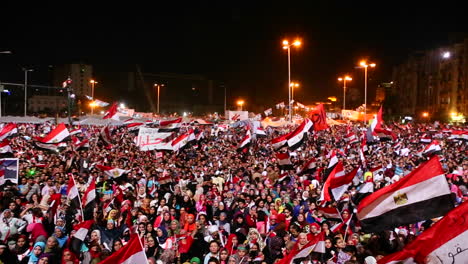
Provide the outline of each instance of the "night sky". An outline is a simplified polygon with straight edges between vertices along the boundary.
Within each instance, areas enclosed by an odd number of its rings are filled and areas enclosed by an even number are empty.
[[[434,48],[453,43],[468,33],[467,18],[462,7],[449,2],[440,3],[420,2],[411,6],[391,1],[376,1],[375,5],[359,4],[354,1],[330,4],[317,4],[313,1],[296,2],[286,1],[278,4],[238,2],[232,1],[232,5],[204,3],[200,4],[178,2],[172,6],[158,4],[144,5],[128,2],[121,4],[113,3],[103,6],[77,1],[72,4],[52,5],[24,3],[21,7],[4,5],[0,17],[0,50],[13,50],[13,55],[0,55],[0,80],[21,82],[23,77],[22,67],[27,66],[35,68],[31,84],[44,84],[47,80],[47,70],[50,65],[85,62],[95,66],[95,75],[98,80],[100,72],[119,71],[140,65],[144,72],[166,72],[199,74],[228,84],[230,97],[246,97],[250,102],[268,105],[287,99],[287,54],[282,48],[281,41],[286,37],[290,38],[301,37],[303,45],[300,49],[292,50],[292,79],[301,82],[301,88],[294,94],[298,100],[305,103],[322,100],[331,95],[341,96],[341,86],[335,78],[347,72],[355,78],[348,86],[363,87],[363,71],[355,68],[360,59],[368,58],[377,64],[377,68],[370,73],[369,90],[371,96],[376,83],[391,81],[392,68],[416,51]],[[100,88],[112,97],[113,88],[104,85]]]

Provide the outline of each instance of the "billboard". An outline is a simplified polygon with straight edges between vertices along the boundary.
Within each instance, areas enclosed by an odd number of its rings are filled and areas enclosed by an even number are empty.
[[[159,128],[154,128],[140,127],[138,135],[135,139],[135,144],[139,147],[141,151],[147,151],[156,149],[159,150],[172,150],[171,142],[167,142],[167,138],[173,133],[167,132],[158,132]]]
[[[0,185],[2,185],[8,180],[9,180],[13,183],[18,184],[18,180],[19,162],[18,158],[2,158],[4,159],[0,159]]]

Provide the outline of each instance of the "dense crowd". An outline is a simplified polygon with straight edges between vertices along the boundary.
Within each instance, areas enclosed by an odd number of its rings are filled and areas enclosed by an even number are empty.
[[[237,146],[247,130],[245,126],[221,130],[216,126],[193,126],[197,134],[202,132],[205,138],[193,142],[177,152],[165,151],[140,151],[133,141],[136,135],[124,126],[111,128],[112,145],[108,145],[99,138],[100,127],[80,126],[81,133],[74,136],[82,140],[89,139],[89,147],[76,148],[70,140],[61,151],[46,151],[33,144],[34,139],[50,130],[51,124],[18,124],[18,134],[10,138],[13,156],[19,159],[19,184],[6,182],[1,186],[0,247],[0,263],[85,263],[99,263],[124,246],[134,232],[140,236],[149,263],[163,263],[220,264],[275,263],[297,247],[307,244],[310,235],[325,233],[325,253],[313,253],[294,261],[298,263],[375,263],[383,256],[399,250],[438,220],[433,219],[376,233],[363,233],[356,217],[356,208],[358,192],[370,175],[375,191],[398,181],[427,159],[421,152],[427,144],[420,141],[424,136],[439,141],[441,149],[438,154],[452,192],[454,203],[459,204],[468,197],[468,142],[451,138],[447,130],[467,130],[466,126],[457,127],[439,124],[392,124],[387,127],[396,135],[396,139],[382,139],[367,143],[363,162],[360,152],[366,129],[362,124],[350,123],[311,133],[298,149],[290,150],[285,147],[277,151],[272,147],[271,139],[293,130],[292,126],[277,128],[266,128],[266,137],[254,137],[250,145],[240,151]],[[70,177],[74,178],[81,198],[92,181],[96,183],[97,203],[94,209],[94,222],[83,242],[77,248],[72,241],[75,231],[74,226],[83,221],[82,216],[73,212],[66,194]],[[339,200],[323,203],[320,198],[332,153],[336,153],[346,172],[360,168],[353,183]],[[278,164],[277,152],[288,152],[293,170],[282,170]],[[118,177],[112,177],[98,168],[97,164],[122,169],[127,172]],[[341,219],[326,218],[318,207],[338,208]],[[313,157],[315,165],[306,171],[302,167]],[[358,140],[352,143],[345,138],[353,132]],[[181,127],[179,134],[189,128]]]

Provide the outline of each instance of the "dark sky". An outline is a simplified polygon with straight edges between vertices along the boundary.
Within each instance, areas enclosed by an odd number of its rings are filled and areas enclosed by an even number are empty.
[[[363,72],[355,67],[359,59],[368,57],[379,66],[369,75],[374,85],[369,84],[370,90],[379,82],[391,80],[391,69],[415,51],[439,47],[451,43],[468,31],[466,16],[462,7],[449,2],[433,4],[428,1],[414,4],[390,1],[374,1],[375,5],[361,4],[356,1],[283,1],[276,4],[252,1],[248,2],[226,1],[195,3],[178,1],[172,6],[159,4],[145,5],[130,1],[119,4],[111,2],[104,6],[74,0],[73,4],[50,5],[24,2],[22,6],[3,6],[0,18],[0,50],[12,50],[14,55],[0,55],[0,77],[2,81],[22,81],[21,66],[31,66],[38,70],[32,75],[33,83],[45,82],[47,66],[64,63],[83,62],[95,65],[95,74],[99,76],[99,70],[117,71],[140,63],[144,72],[167,72],[200,74],[212,79],[227,82],[231,96],[243,96],[260,103],[272,103],[287,99],[287,56],[281,45],[282,38],[301,37],[303,45],[300,49],[292,51],[292,79],[300,81],[302,87],[296,92],[296,98],[305,103],[324,99],[330,95],[342,95],[336,77],[347,72],[355,78],[348,86],[363,87]]]

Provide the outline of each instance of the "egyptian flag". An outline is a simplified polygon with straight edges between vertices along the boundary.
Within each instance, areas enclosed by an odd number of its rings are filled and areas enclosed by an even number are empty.
[[[312,126],[312,122],[308,119],[306,118],[296,129],[296,130],[289,134],[288,137],[287,143],[290,150],[294,150],[300,147],[307,138],[307,133]]]
[[[288,140],[288,135],[290,134],[286,134],[272,139],[271,143],[274,149],[277,150],[285,146]]]
[[[436,154],[440,154],[441,152],[441,147],[438,141],[437,140],[433,140],[430,144],[425,147],[420,153],[421,155],[430,156]]]
[[[118,107],[117,102],[114,102],[112,105],[105,114],[104,113],[103,119],[110,119],[117,120],[118,122],[119,118]]]
[[[81,148],[89,148],[89,140],[87,139],[82,140],[82,141],[76,137],[73,136],[72,139],[72,143],[73,145],[77,150]]]
[[[12,153],[12,149],[10,145],[9,146],[10,142],[10,141],[6,139],[0,142],[0,154]]]
[[[237,148],[237,149],[242,151],[247,148],[248,148],[251,142],[251,134],[250,130],[247,130],[246,134],[239,144]]]
[[[95,205],[96,207],[96,191],[95,180],[93,179],[84,194],[83,199],[83,207],[82,205],[84,212],[84,220],[91,220],[95,217],[93,216]]]
[[[449,139],[454,140],[461,140],[468,141],[468,131],[456,130],[452,130],[451,132],[451,136],[450,134]],[[1,136],[0,138],[1,140]]]
[[[107,145],[109,145],[109,146],[113,144],[112,141],[109,126],[106,126],[102,128],[100,132],[100,137],[103,142]]]
[[[285,152],[286,153],[276,153],[276,157],[278,161],[278,165],[281,170],[293,170],[293,166],[290,160],[290,158],[289,153]]]
[[[366,181],[358,187],[358,191],[354,196],[352,199],[353,203],[355,204],[359,204],[362,199],[363,199],[374,192],[374,184],[371,177],[370,176],[371,180],[369,181],[366,180]]]
[[[354,132],[352,132],[348,133],[345,137],[345,141],[349,143],[348,144],[358,143],[359,141]]]
[[[179,119],[160,121],[159,123],[159,127],[158,132],[170,132],[177,131],[181,126],[182,122],[182,118],[177,118]]]
[[[468,202],[464,202],[450,212],[421,234],[414,240],[403,248],[403,250],[387,256],[378,261],[379,264],[392,263],[465,263],[468,259],[468,251],[466,247],[468,239]]]
[[[98,107],[105,107],[109,105],[109,103],[107,102],[102,101],[98,99],[95,99],[94,102]]]
[[[314,158],[312,158],[304,164],[299,174],[307,174],[305,173],[311,174],[315,172],[317,166],[316,163],[316,159]]]
[[[53,144],[58,143],[64,141],[68,136],[69,138],[70,134],[64,123],[61,123],[53,130],[46,136],[42,138],[37,138],[37,139],[40,143],[49,144]]]
[[[367,146],[366,137],[365,135],[362,140],[361,145],[359,149],[359,153],[362,165],[365,167],[366,167],[366,161],[364,153],[368,150]]]
[[[127,264],[144,263],[148,263],[148,261],[142,244],[140,238],[138,234],[133,234],[127,244],[117,251],[113,253],[102,261],[99,263],[104,264]]]
[[[352,215],[344,222],[340,222],[331,227],[330,230],[331,232],[336,234],[336,233],[340,232],[341,233],[346,233],[346,230],[350,223],[352,219]]]
[[[400,180],[373,193],[365,198],[359,203],[357,216],[361,223],[362,229],[366,232],[377,232],[441,216],[445,214],[453,208],[453,203],[450,190],[441,165],[437,156],[433,156],[431,159],[414,170],[408,175],[404,177]]]
[[[322,213],[323,216],[328,219],[341,219],[341,217],[340,213],[337,208],[333,207],[319,207],[317,208],[318,212]]]
[[[1,141],[11,136],[13,136],[18,133],[18,130],[16,124],[10,123],[4,126],[3,126],[0,132],[0,141]]]
[[[319,131],[324,130],[328,128],[328,125],[326,121],[326,113],[323,104],[319,104],[319,105],[315,107],[315,110],[313,110],[309,113],[309,117],[310,119],[313,123],[314,131]]]
[[[141,127],[145,125],[145,123],[136,121],[133,119],[129,119],[124,122],[129,131],[133,131],[137,130]]]
[[[183,148],[189,141],[189,135],[190,134],[184,133],[172,141],[171,146],[172,146],[172,150],[176,152]]]
[[[74,178],[70,173],[69,178],[67,190],[67,197],[70,202],[70,207],[72,210],[81,211],[80,208],[81,208],[80,201],[80,197],[79,192],[75,184],[75,182]]]
[[[320,198],[319,200],[323,202],[327,202],[332,200],[330,195],[329,190],[331,186],[332,179],[336,177],[342,177],[345,175],[343,167],[342,162],[337,162],[336,167],[335,165],[324,183]]]
[[[255,135],[256,133],[257,137],[265,137],[267,136],[265,130],[261,127],[257,127],[255,130]]]
[[[192,129],[191,129],[187,132],[188,138],[188,143],[189,143],[196,140],[196,138],[195,131]]]
[[[425,143],[431,143],[432,139],[430,135],[426,133],[424,134],[423,135],[420,140],[420,142]]]
[[[338,201],[342,196],[348,189],[357,173],[358,169],[359,168],[355,168],[354,170],[349,173],[342,176],[337,174],[342,172],[337,172],[331,180],[330,185],[330,189],[332,193],[335,200]],[[336,169],[339,165],[342,169],[341,161],[336,167]]]
[[[398,137],[396,135],[392,130],[388,129],[376,128],[375,130],[374,128],[373,134],[379,137],[380,141],[384,141],[393,140],[393,141],[397,140]]]
[[[91,229],[92,225],[94,224],[94,220],[86,220],[88,221],[83,221],[73,226],[73,230],[77,231],[71,236],[70,245],[70,249],[75,253],[80,253],[81,247],[88,234]]]
[[[329,163],[327,167],[324,172],[322,181],[326,181],[328,178],[330,174],[338,163],[338,158],[336,155],[336,150],[334,150],[330,153],[329,158],[330,158]]]
[[[112,178],[117,178],[129,172],[130,171],[118,168],[115,168],[107,166],[100,165],[96,165],[96,169],[97,168],[103,171],[104,173],[105,174]]]
[[[325,253],[325,236],[323,232],[317,235],[307,235],[309,242],[300,249],[299,248],[299,241],[296,242],[291,250],[288,255],[281,259],[276,264],[291,264],[296,262],[296,260],[308,257],[312,252]]]
[[[59,152],[63,146],[64,143],[50,144],[43,143],[36,141],[32,143],[34,144],[34,146],[39,149],[54,152]],[[66,148],[66,145],[65,146]]]

